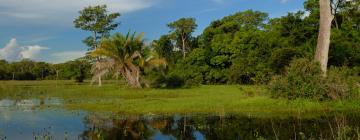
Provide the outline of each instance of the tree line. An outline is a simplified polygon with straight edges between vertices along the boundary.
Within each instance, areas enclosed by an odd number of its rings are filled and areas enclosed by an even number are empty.
[[[144,43],[143,34],[130,33],[124,34],[118,33],[112,34],[110,32],[121,26],[117,19],[122,15],[118,13],[108,13],[106,5],[86,7],[79,12],[80,16],[74,20],[75,27],[83,30],[90,31],[91,35],[82,41],[89,47],[88,56],[84,59],[72,61],[62,64],[62,71],[58,77],[56,71],[61,72],[56,69],[48,70],[40,76],[38,70],[29,71],[37,77],[32,79],[56,78],[61,79],[76,79],[76,74],[81,77],[87,78],[100,84],[103,76],[123,77],[131,85],[135,87],[149,86],[159,88],[169,88],[207,84],[268,84],[275,75],[284,75],[292,60],[298,58],[316,59],[321,63],[322,69],[326,73],[325,64],[320,56],[326,57],[326,67],[347,67],[353,69],[359,73],[360,59],[360,1],[332,1],[329,5],[332,17],[326,37],[319,37],[325,34],[321,27],[321,1],[315,0],[307,0],[304,4],[305,11],[292,12],[282,17],[270,18],[267,13],[259,11],[249,10],[238,12],[214,21],[197,37],[192,34],[197,29],[196,19],[189,17],[183,18],[167,24],[170,33],[164,35],[148,44]],[[6,72],[7,79],[12,79],[12,70]],[[72,64],[80,62],[84,64],[83,68]],[[57,65],[43,63],[51,68]],[[326,48],[330,46],[329,51],[327,56]],[[328,44],[325,40],[330,36]],[[325,47],[325,52],[320,49]]]
[[[328,44],[324,46],[323,39],[326,40],[330,33],[323,37],[324,31],[320,31],[320,6],[318,0],[309,0],[304,3],[305,11],[294,12],[278,18],[269,18],[268,14],[260,11],[249,10],[236,13],[218,20],[214,21],[205,29],[201,35],[195,37],[190,35],[196,27],[193,18],[184,18],[168,25],[177,25],[174,31],[174,26],[170,26],[170,33],[162,36],[153,42],[152,46],[156,52],[166,59],[170,64],[169,68],[160,73],[156,72],[158,81],[167,81],[163,79],[176,77],[184,80],[183,83],[194,84],[267,84],[275,75],[284,75],[288,66],[293,59],[300,58],[315,59],[319,62],[324,73],[328,67],[345,67],[358,69],[360,62],[360,18],[359,1],[338,1],[336,9],[332,8],[332,13],[335,18],[330,22],[330,28],[327,29],[331,34]],[[185,34],[188,40],[184,43],[181,36]],[[180,53],[181,51],[187,54],[182,59]],[[189,31],[186,33],[180,33],[185,31]],[[185,45],[186,49],[182,49]],[[329,4],[328,7],[333,6]]]
[[[0,80],[75,80],[81,83],[83,80],[91,77],[90,68],[91,70],[91,63],[87,60],[83,58],[74,60],[59,64],[52,64],[44,62],[37,62],[27,59],[22,60],[18,62],[8,62],[4,60],[0,60]]]

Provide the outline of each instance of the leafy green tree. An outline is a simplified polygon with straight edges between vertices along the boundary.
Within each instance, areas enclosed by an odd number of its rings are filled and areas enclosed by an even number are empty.
[[[85,8],[79,12],[80,16],[74,20],[74,24],[76,28],[79,28],[83,30],[92,32],[94,34],[84,40],[84,43],[91,47],[90,50],[95,50],[101,38],[110,36],[110,31],[111,31],[115,29],[119,26],[119,23],[115,21],[120,15],[120,13],[108,13],[106,5],[103,5],[99,6],[90,6]]]
[[[193,18],[182,18],[174,22],[168,24],[168,26],[171,30],[171,35],[176,42],[177,45],[181,50],[183,54],[183,58],[185,59],[186,55],[186,53],[188,53],[190,49],[189,46],[191,43],[192,38],[192,34],[197,27],[196,20]]]
[[[82,58],[80,58],[78,59],[66,62],[62,64],[57,64],[56,67],[57,71],[53,74],[56,78],[54,79],[69,80],[74,80],[77,82],[82,82],[86,79],[90,77],[89,75],[90,75],[91,64],[89,60]]]
[[[266,42],[264,29],[266,24],[266,20],[268,19],[267,14],[257,11],[247,10],[249,11],[239,12],[234,14],[223,18],[223,19],[212,22],[210,26],[206,28],[202,35],[199,37],[200,47],[206,50],[205,53],[208,58],[206,65],[209,67],[208,72],[204,78],[205,83],[225,83],[229,82],[229,73],[229,69],[234,63],[238,63],[237,59],[253,59],[258,60],[263,63],[264,59],[263,58],[269,55],[269,49],[266,49],[267,44],[262,42]],[[248,58],[253,57],[255,58]]]
[[[8,74],[9,76],[9,72],[10,68],[9,70],[9,65],[7,61],[5,60],[0,60],[0,80],[7,80],[9,79]]]
[[[104,38],[109,36],[111,31],[115,29],[119,26],[119,23],[115,22],[116,18],[120,17],[120,13],[108,13],[106,5],[103,5],[99,6],[90,6],[85,8],[79,12],[80,16],[76,19],[74,21],[75,27],[83,30],[90,31],[94,34],[84,40],[84,43],[88,45],[91,48],[88,50],[92,50],[96,49],[99,43],[100,39]],[[102,86],[101,77],[98,77],[99,86]]]
[[[173,44],[170,36],[168,35],[162,35],[159,40],[155,40],[152,42],[152,46],[151,46],[157,54],[161,57],[166,59],[168,63],[173,62],[171,63],[175,63],[177,56],[176,52],[173,50],[175,50],[175,46]]]

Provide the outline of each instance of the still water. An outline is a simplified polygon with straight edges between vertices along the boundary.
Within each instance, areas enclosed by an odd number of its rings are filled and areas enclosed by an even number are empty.
[[[34,99],[32,100],[0,100],[0,139],[11,140],[53,139],[60,140],[66,139],[73,140],[81,139],[100,140],[106,139],[115,140],[147,139],[156,140],[174,140],[178,139],[183,140],[235,140],[268,139],[336,139],[341,138],[356,139],[360,139],[360,115],[346,115],[342,114],[332,115],[326,115],[314,118],[289,117],[281,118],[271,118],[267,117],[259,118],[249,116],[237,115],[218,116],[214,115],[185,115],[163,116],[139,116],[127,117],[116,115],[93,113],[82,111],[68,111],[59,107],[47,107],[61,105],[63,101],[56,99],[44,99],[40,100]]]

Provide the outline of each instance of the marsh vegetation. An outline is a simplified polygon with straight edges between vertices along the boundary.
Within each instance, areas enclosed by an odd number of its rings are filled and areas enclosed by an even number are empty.
[[[90,86],[90,81],[80,84],[69,81],[8,81],[1,82],[0,111],[0,136],[9,139],[19,139],[29,137],[40,139],[135,139],[235,139],[239,138],[254,139],[359,139],[359,117],[360,103],[358,98],[345,101],[322,101],[307,99],[297,99],[293,100],[283,99],[273,99],[265,86],[244,86],[234,85],[212,86],[203,86],[187,89],[140,89],[128,88],[124,82],[122,87],[118,81],[104,81],[102,88]]]

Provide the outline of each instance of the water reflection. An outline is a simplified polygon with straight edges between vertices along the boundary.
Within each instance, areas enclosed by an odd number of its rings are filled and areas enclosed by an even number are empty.
[[[47,108],[43,106],[61,105],[61,100],[53,99],[36,99],[34,100],[0,100],[0,139],[16,139],[60,139],[109,140],[116,139],[136,140],[140,139],[167,140],[204,140],[253,139],[333,139],[341,138],[354,139],[360,139],[360,114],[346,115],[326,115],[316,118],[257,118],[239,115],[217,116],[205,115],[167,116],[125,117],[91,113],[80,111],[73,112],[62,109]]]
[[[243,116],[230,116],[226,117],[212,116],[194,116],[182,117],[178,116],[166,117],[143,117],[145,118],[135,117],[123,119],[107,119],[91,115],[86,117],[85,121],[87,128],[81,136],[84,139],[160,139],[201,140],[205,139],[212,140],[245,139],[327,139],[346,138],[351,139],[355,139],[359,138],[359,127],[360,125],[358,117],[353,118],[348,116],[341,116],[326,117],[314,119],[307,119],[293,118],[281,119],[269,118],[263,119],[255,118],[251,118]]]
[[[85,128],[81,118],[85,117],[86,113],[76,112],[70,112],[63,110],[49,110],[51,109],[43,110],[21,111],[18,110],[1,108],[0,111],[0,139],[5,136],[10,140],[22,140],[39,138],[46,139],[45,137],[49,137],[48,139],[64,139],[67,137],[72,139],[76,139],[82,132]]]

